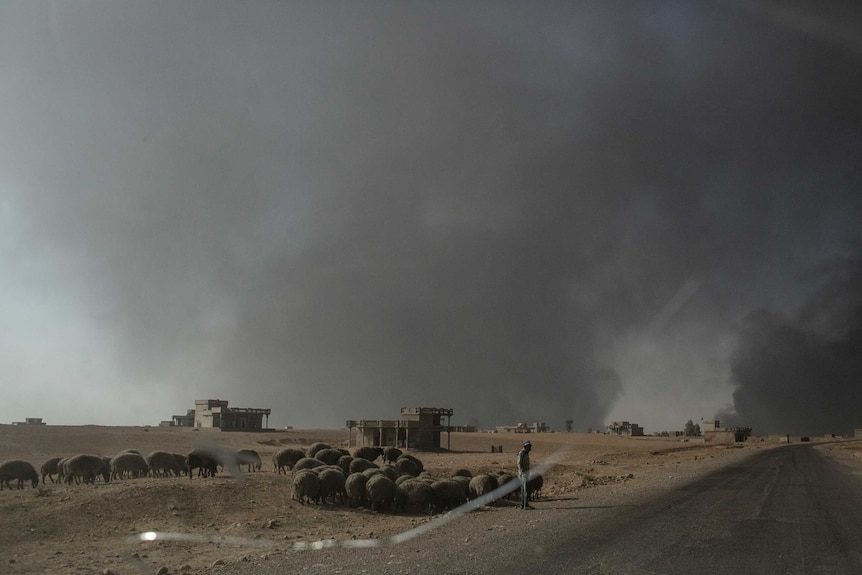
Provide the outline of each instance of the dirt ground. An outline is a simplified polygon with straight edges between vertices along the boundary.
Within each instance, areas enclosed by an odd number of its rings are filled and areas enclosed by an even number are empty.
[[[0,569],[4,573],[95,573],[116,575],[146,573],[217,573],[221,564],[265,561],[319,541],[387,538],[433,519],[422,514],[390,514],[339,505],[301,505],[291,499],[290,476],[274,474],[269,457],[280,448],[324,441],[335,447],[347,447],[347,430],[290,430],[249,433],[199,432],[177,428],[74,426],[0,426],[0,460],[25,459],[38,469],[46,459],[86,453],[111,457],[124,449],[135,449],[145,454],[157,450],[185,453],[192,448],[217,446],[230,450],[255,449],[264,461],[263,471],[235,476],[223,473],[213,478],[140,478],[84,485],[41,484],[36,488],[0,492]],[[500,470],[514,471],[516,454],[525,437],[533,441],[532,465],[552,464],[544,473],[544,488],[537,506],[550,506],[570,498],[587,499],[594,493],[629,492],[672,481],[682,481],[770,444],[754,442],[739,446],[717,446],[668,438],[631,438],[569,433],[522,434],[452,433],[448,449],[437,452],[412,452],[435,477],[448,477],[455,469],[466,468],[475,474]],[[516,512],[516,502],[500,501],[493,504],[494,510]],[[171,534],[165,540],[141,541],[140,533]],[[490,452],[493,446],[503,452]]]

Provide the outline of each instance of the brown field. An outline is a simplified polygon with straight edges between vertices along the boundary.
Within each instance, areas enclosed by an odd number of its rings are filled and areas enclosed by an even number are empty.
[[[291,499],[290,477],[273,473],[270,456],[284,446],[304,446],[318,440],[346,448],[347,430],[290,430],[255,433],[226,433],[163,428],[79,426],[1,426],[0,431],[0,461],[25,458],[38,469],[46,459],[83,453],[110,456],[129,448],[145,454],[158,449],[184,453],[195,447],[214,445],[233,450],[254,448],[265,462],[262,472],[233,476],[223,473],[214,478],[146,478],[67,486],[53,483],[0,493],[0,559],[3,573],[154,573],[163,566],[171,573],[210,573],[215,559],[229,563],[266,560],[274,555],[293,553],[301,544],[328,539],[344,540],[387,537],[433,519],[419,514],[390,514],[338,505],[301,505]],[[525,437],[533,441],[533,466],[552,459],[556,464],[544,473],[545,487],[541,499],[534,504],[539,509],[568,500],[623,494],[685,480],[769,445],[755,442],[742,447],[714,446],[663,438],[630,438],[567,433],[519,434],[452,433],[450,449],[432,453],[413,452],[434,476],[445,477],[457,468],[467,468],[475,474],[503,469],[514,472],[516,453]],[[205,540],[140,542],[134,536],[151,531],[187,534]],[[486,509],[499,513],[519,513],[515,502],[499,501]],[[502,446],[502,453],[491,453],[491,446]]]

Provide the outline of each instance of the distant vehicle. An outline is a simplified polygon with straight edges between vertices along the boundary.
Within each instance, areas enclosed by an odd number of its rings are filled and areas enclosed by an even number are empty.
[[[804,437],[801,437],[801,441],[804,442],[808,442],[810,441],[810,437],[806,436],[802,436]]]

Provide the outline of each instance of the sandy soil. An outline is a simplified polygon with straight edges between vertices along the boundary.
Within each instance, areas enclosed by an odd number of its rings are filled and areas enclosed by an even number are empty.
[[[347,430],[289,430],[258,433],[225,433],[163,428],[83,426],[4,426],[0,426],[0,461],[20,458],[31,462],[38,469],[46,459],[84,453],[111,456],[123,450],[185,452],[196,447],[215,445],[227,449],[255,449],[264,461],[263,471],[236,476],[223,473],[213,478],[140,478],[84,485],[41,484],[36,488],[0,492],[0,570],[8,574],[33,573],[217,573],[222,563],[264,562],[316,541],[385,538],[431,520],[426,515],[380,513],[338,505],[303,505],[291,500],[290,477],[272,472],[270,455],[285,446],[306,446],[317,440],[338,447],[347,447]],[[519,434],[452,433],[448,450],[432,453],[412,452],[435,477],[447,477],[454,469],[467,468],[474,474],[499,470],[514,471],[516,454],[526,436],[533,442],[533,464],[554,463],[544,474],[545,486],[537,505],[550,506],[568,499],[628,493],[684,481],[770,445],[752,442],[741,447],[708,445],[665,438],[627,438],[598,435],[556,433],[523,435]],[[136,536],[149,531],[184,534],[188,539],[146,542]],[[517,511],[515,502],[501,501],[494,504],[497,509]],[[502,453],[491,453],[492,446],[502,446]]]

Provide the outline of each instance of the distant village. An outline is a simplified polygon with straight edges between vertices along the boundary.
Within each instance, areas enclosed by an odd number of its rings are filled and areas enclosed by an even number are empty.
[[[453,410],[449,408],[403,407],[398,418],[390,419],[369,419],[347,420],[345,424],[348,447],[392,445],[427,450],[449,448],[449,433],[454,432],[516,433],[551,433],[556,431],[543,422],[519,423],[497,426],[492,429],[479,429],[475,426],[450,424]],[[193,430],[234,431],[269,431],[270,408],[230,407],[228,400],[214,399],[196,400],[194,409],[188,409],[185,414],[173,415],[170,420],[161,421],[159,427],[175,427]],[[792,438],[786,434],[771,434],[765,437],[752,437],[752,427],[721,427],[719,420],[702,421],[697,425],[688,422],[685,430],[665,431],[651,434],[651,436],[678,437],[681,441],[700,440],[708,443],[723,444],[743,443],[755,439],[759,441],[790,442]],[[614,421],[603,430],[591,430],[587,432],[629,437],[645,437],[644,428],[636,423],[625,421]],[[12,425],[46,425],[42,418],[26,418]],[[566,422],[566,432],[572,431],[572,419]],[[862,438],[862,429],[855,429],[854,437]],[[809,437],[800,437],[799,441],[808,441]]]

